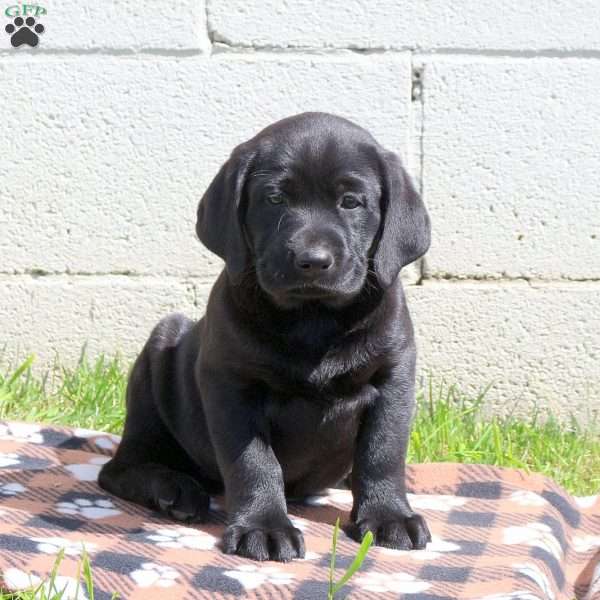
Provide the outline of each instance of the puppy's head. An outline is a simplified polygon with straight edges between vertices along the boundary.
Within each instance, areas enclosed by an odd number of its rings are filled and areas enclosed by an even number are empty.
[[[331,306],[343,306],[359,294],[371,270],[382,289],[392,284],[402,267],[424,254],[429,247],[430,225],[425,207],[396,155],[383,149],[368,132],[342,118],[322,113],[304,113],[275,123],[235,149],[200,201],[196,231],[205,246],[225,260],[228,275],[234,286],[255,270],[260,287],[281,307],[292,308],[306,302],[319,301]]]

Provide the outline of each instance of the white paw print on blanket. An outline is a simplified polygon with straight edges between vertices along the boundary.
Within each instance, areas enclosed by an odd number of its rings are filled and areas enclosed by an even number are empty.
[[[122,514],[115,506],[109,499],[97,499],[91,500],[84,498],[75,498],[71,501],[64,501],[56,504],[56,511],[63,514],[80,516],[86,519],[101,519],[116,516]]]
[[[586,534],[582,536],[575,536],[572,541],[573,547],[576,552],[587,552],[593,549],[600,551],[600,536]]]
[[[320,559],[321,559],[322,555],[315,552],[310,551],[306,551],[305,554],[304,558],[295,559],[295,560],[302,561],[314,561]]]
[[[59,537],[53,537],[41,538],[32,537],[30,540],[37,543],[37,550],[46,554],[58,554],[62,549],[65,555],[70,556],[80,556],[84,551],[89,554],[97,551],[97,545],[90,542],[84,542],[83,540],[75,541]]]
[[[298,517],[290,517],[290,521],[291,521],[293,526],[298,529],[302,532],[306,532],[309,526],[309,522],[305,519]]]
[[[578,497],[574,497],[575,502],[580,508],[585,509],[592,508],[590,507],[594,506],[600,497],[599,495],[591,495],[593,496]]]
[[[351,505],[353,500],[351,491],[349,490],[330,488],[323,494],[308,496],[304,498],[304,503],[310,506],[322,506],[336,504]]]
[[[537,522],[533,522],[523,526],[516,526],[508,527],[503,529],[503,543],[511,545],[518,544],[520,545],[525,544],[543,549],[551,554],[560,562],[562,562],[563,552],[561,547],[551,528],[546,524]]]
[[[513,566],[517,572],[527,577],[536,583],[540,588],[543,594],[543,598],[546,600],[555,600],[556,597],[553,591],[549,580],[546,574],[534,563],[513,564]]]
[[[131,578],[135,581],[138,586],[144,588],[156,586],[166,588],[177,584],[176,580],[179,576],[178,572],[170,566],[159,565],[155,563],[149,562],[141,564],[141,568],[134,571],[130,574]]]
[[[10,483],[0,484],[0,496],[14,496],[26,492],[27,488],[20,484],[15,482],[16,483]]]
[[[418,510],[432,510],[445,512],[449,512],[455,508],[463,506],[468,502],[468,498],[448,495],[420,494],[407,494],[407,498],[412,508]]]
[[[269,566],[263,567],[255,565],[243,565],[234,570],[224,571],[224,575],[236,580],[247,590],[254,589],[265,583],[276,585],[288,585],[293,583],[294,574],[284,572],[277,567],[273,567]]]
[[[112,450],[116,448],[120,442],[121,438],[118,436],[91,430],[78,428],[72,432],[75,437],[87,439],[95,438],[92,443],[101,449]]]
[[[544,506],[548,504],[547,500],[538,494],[532,491],[526,490],[519,490],[514,492],[509,496],[509,500],[523,506]]]
[[[520,591],[487,595],[481,598],[481,600],[542,600],[539,596],[535,595],[530,592],[522,590],[524,591]]]
[[[379,551],[384,554],[403,556],[415,560],[422,561],[433,560],[441,557],[444,553],[451,552],[455,552],[460,550],[460,546],[454,543],[446,541],[436,536],[432,536],[432,541],[428,543],[426,548],[421,550],[401,550],[383,547],[379,547]]]
[[[156,543],[157,546],[165,548],[172,548],[176,549],[187,548],[198,550],[208,550],[213,549],[217,542],[217,538],[205,532],[196,529],[184,527],[178,527],[174,528],[162,528],[157,530],[151,535],[145,536],[150,540]]]
[[[65,465],[64,468],[70,472],[78,481],[96,481],[103,465],[110,460],[110,457],[104,456],[96,456],[89,460],[88,463],[82,464],[75,464]]]
[[[590,586],[584,600],[592,600],[597,599],[600,595],[600,564],[597,564],[592,575],[591,579]]]
[[[0,468],[4,467],[13,466],[19,464],[20,458],[18,454],[14,453],[0,453]]]
[[[64,600],[89,600],[83,589],[81,584],[73,578],[65,576],[57,576],[52,585],[47,581],[41,587],[35,598],[58,597],[64,598]],[[7,587],[11,589],[23,590],[34,587],[37,588],[42,582],[41,578],[14,568],[8,568],[3,573],[3,579]]]
[[[0,439],[12,440],[25,443],[42,444],[44,443],[44,439],[41,433],[41,427],[38,425],[26,423],[0,423]]]
[[[371,572],[363,575],[356,579],[356,584],[360,587],[367,591],[376,592],[397,592],[401,589],[403,594],[412,594],[421,592],[431,587],[430,583],[418,579],[411,574],[402,572],[388,573]]]

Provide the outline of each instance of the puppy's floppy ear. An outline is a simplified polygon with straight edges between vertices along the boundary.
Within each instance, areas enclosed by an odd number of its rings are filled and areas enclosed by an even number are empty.
[[[232,283],[237,283],[247,268],[250,260],[250,253],[243,230],[243,211],[242,202],[246,180],[254,154],[248,144],[242,144],[235,148],[230,157],[220,170],[209,186],[199,203],[197,214],[196,232],[200,240],[207,248],[225,261],[228,274]]]
[[[422,200],[396,154],[383,150],[378,153],[382,178],[382,194],[381,199],[382,223],[374,256],[374,267],[380,285],[385,288],[392,284],[403,267],[425,254],[430,244],[430,220]]]

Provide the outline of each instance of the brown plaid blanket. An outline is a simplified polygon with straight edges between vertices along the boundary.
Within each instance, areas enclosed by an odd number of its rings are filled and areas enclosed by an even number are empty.
[[[217,547],[226,516],[215,498],[211,522],[201,526],[186,527],[106,494],[95,483],[97,472],[119,443],[116,436],[83,430],[0,422],[0,586],[6,590],[24,589],[42,580],[49,572],[60,549],[66,552],[56,587],[68,589],[66,598],[88,599],[87,594],[76,586],[77,569],[83,545],[91,558],[97,600],[109,600],[115,590],[123,598],[136,600],[177,599],[281,598],[326,599],[332,527],[338,515],[347,520],[352,498],[348,490],[335,490],[288,506],[295,523],[306,534],[307,558],[289,563],[261,563],[222,554]],[[600,497],[572,498],[547,477],[489,466],[445,464],[413,465],[408,472],[412,506],[426,516],[434,538],[426,550],[409,552],[372,547],[361,569],[337,597],[359,599],[406,598],[416,600],[495,600],[600,599]],[[359,545],[340,533],[335,579],[339,579],[353,558]]]

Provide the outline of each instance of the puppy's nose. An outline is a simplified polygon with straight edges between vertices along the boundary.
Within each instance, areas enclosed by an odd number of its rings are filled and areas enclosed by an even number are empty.
[[[332,253],[324,247],[315,247],[304,250],[295,256],[295,265],[297,269],[306,274],[313,274],[330,269],[334,263],[334,259]]]

